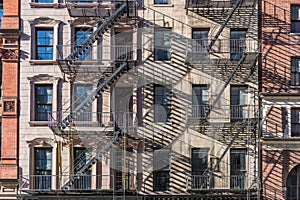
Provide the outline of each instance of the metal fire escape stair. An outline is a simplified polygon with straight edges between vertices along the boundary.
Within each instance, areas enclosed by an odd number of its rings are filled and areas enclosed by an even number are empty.
[[[97,28],[86,40],[84,40],[80,46],[82,48],[77,48],[70,53],[66,58],[61,60],[57,60],[59,64],[60,68],[63,73],[70,74],[75,73],[78,71],[77,70],[73,65],[76,60],[79,60],[80,55],[84,54],[88,49],[92,47],[92,46],[98,39],[102,37],[104,33],[105,33],[112,27],[114,23],[120,19],[125,11],[127,6],[127,2],[124,2],[114,13]]]
[[[213,38],[208,46],[208,47],[207,51],[210,52],[214,44],[217,40],[220,35],[233,15],[236,10],[239,6],[243,0],[237,0],[234,5],[235,6],[231,9],[230,13],[229,13],[224,21],[218,31],[215,35],[214,38]]]
[[[64,71],[62,66],[61,67],[62,72],[67,73],[76,73],[76,69],[72,67],[75,61],[79,59],[79,56],[83,54],[87,49],[91,48],[92,44],[97,40],[107,31],[111,28],[115,21],[121,18],[122,13],[124,12],[127,6],[127,2],[125,2],[105,21],[93,32],[91,36],[84,41],[81,45],[82,48],[72,51],[70,55],[65,58],[65,59],[58,61],[60,65],[65,64],[68,68],[69,72]],[[84,112],[85,109],[107,89],[116,81],[118,80],[121,75],[125,73],[130,69],[132,65],[127,62],[125,62],[118,65],[112,73],[111,75],[106,78],[103,82],[99,82],[98,87],[84,100],[74,109],[72,111],[77,113],[77,115]],[[82,165],[74,175],[71,175],[61,188],[61,189],[65,190],[70,189],[74,182],[78,178],[90,169],[111,147],[113,145],[122,138],[124,133],[115,121],[115,133],[112,140],[111,140],[98,151],[97,151],[95,156]],[[71,125],[72,119],[72,113],[70,113],[66,117],[65,116],[59,125],[60,132],[64,130],[67,126]],[[71,110],[71,106],[67,110]]]
[[[96,155],[86,162],[83,163],[82,167],[78,169],[78,170],[75,174],[70,176],[68,181],[60,188],[63,190],[68,190],[73,185],[76,180],[77,179],[90,169],[95,163],[101,159],[102,155],[108,151],[111,147],[113,145],[123,137],[124,133],[122,129],[115,123],[115,131],[119,133],[117,134],[115,134],[114,138],[110,141],[103,147],[102,147],[100,151],[97,151]]]

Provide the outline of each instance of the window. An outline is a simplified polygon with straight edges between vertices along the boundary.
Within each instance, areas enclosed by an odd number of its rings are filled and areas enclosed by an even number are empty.
[[[164,86],[156,85],[154,88],[154,111],[154,122],[169,122],[170,120],[170,115],[171,111],[170,106],[171,108],[171,102],[170,89]]]
[[[36,31],[37,38],[36,39],[36,59],[39,60],[53,60],[53,29],[42,29],[38,28]]]
[[[74,87],[75,102],[75,106],[74,110],[77,110],[81,103],[87,98],[91,95],[92,91],[92,85],[86,84],[75,84]],[[75,120],[80,121],[92,121],[92,104],[88,105],[90,106],[85,106],[85,108]]]
[[[153,190],[156,191],[164,191],[168,189],[169,185],[169,177],[170,157],[170,152],[168,149],[165,149],[161,150],[155,150],[153,156]]]
[[[35,2],[40,3],[53,3],[53,0],[35,0]]]
[[[35,85],[35,109],[36,113],[35,118],[36,121],[48,121],[48,116],[49,112],[52,112],[52,85]]]
[[[208,103],[209,99],[209,86],[205,85],[193,85],[192,88],[192,117],[201,118],[205,118],[206,114],[206,112],[208,112],[209,107]]]
[[[291,32],[294,33],[300,33],[300,5],[291,5]]]
[[[239,60],[241,59],[244,52],[246,52],[246,30],[231,30],[230,35],[230,59],[233,60]]]
[[[170,47],[171,49],[170,42],[171,30],[169,29],[157,29],[155,30],[154,41],[155,48],[154,46],[154,60],[157,61],[168,61],[171,59],[170,54]]]
[[[300,165],[298,165],[292,169],[287,178],[287,182],[286,184],[287,188],[286,199],[289,200],[300,200]]]
[[[231,116],[231,120],[242,120],[246,117],[247,111],[247,86],[231,86],[230,101]]]
[[[206,60],[208,59],[208,50],[207,52],[208,46],[208,37],[209,29],[193,29],[192,32],[192,45],[193,57],[194,55],[193,60],[198,59],[197,61]]]
[[[35,175],[34,177],[35,179],[34,184],[35,182],[35,189],[51,189],[51,181],[52,161],[52,149],[50,148],[35,148],[35,167],[34,171]]]
[[[207,148],[192,148],[191,164],[192,180],[192,188],[195,189],[202,189],[207,188],[208,184],[208,176],[204,175],[204,173],[208,166],[208,155],[209,149]]]
[[[2,23],[3,11],[3,0],[1,0],[0,3],[0,29],[2,27]]]
[[[92,34],[92,30],[87,28],[76,28],[75,31],[75,37],[76,49],[77,47],[80,51],[82,48],[81,44]],[[91,47],[87,49],[86,49],[84,53],[83,54],[79,56],[79,60],[84,60],[88,59],[88,60],[92,59],[92,49]]]
[[[113,166],[112,166],[114,173],[114,189],[117,190],[124,189],[124,188],[128,189],[132,186],[133,182],[133,178],[132,173],[130,170],[133,168],[130,168],[134,165],[132,155],[132,149],[128,148],[127,149],[125,153],[123,149],[118,146],[114,146],[113,149]],[[123,157],[125,156],[126,158]]]
[[[86,149],[84,148],[74,148],[74,174],[75,174],[83,168],[90,160],[90,155]],[[76,189],[91,189],[91,172],[89,169],[86,173],[85,171],[84,174],[79,176],[79,178],[75,180],[75,182],[74,184]]]
[[[230,152],[230,188],[233,189],[244,189],[246,184],[246,150],[244,149],[232,149]]]
[[[300,84],[300,58],[291,58],[291,85],[295,86],[299,86]]]
[[[300,135],[300,108],[291,108],[291,137],[299,137]]]
[[[170,0],[154,0],[154,4],[170,4]]]

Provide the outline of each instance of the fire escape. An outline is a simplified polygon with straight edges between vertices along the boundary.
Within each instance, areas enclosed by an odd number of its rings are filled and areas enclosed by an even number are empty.
[[[223,32],[226,28],[240,28],[234,22],[249,17],[249,22],[241,28],[249,29],[256,24],[250,24],[251,16],[255,17],[255,7],[258,1],[252,0],[240,0],[222,1],[200,0],[186,0],[186,6],[187,14],[192,13],[208,19],[218,24],[218,28],[212,31],[213,38],[193,39],[189,45],[191,47],[187,52],[187,64],[195,67],[212,76],[217,79],[222,80],[223,84],[209,100],[209,105],[202,105],[193,107],[191,116],[188,117],[190,127],[197,127],[197,130],[209,137],[211,137],[222,144],[214,160],[210,160],[208,166],[201,175],[191,175],[191,178],[187,178],[187,189],[192,192],[221,190],[227,192],[234,192],[234,190],[247,193],[247,198],[258,194],[245,192],[249,190],[255,191],[257,180],[257,145],[256,141],[257,133],[257,124],[258,116],[256,92],[253,90],[253,105],[242,106],[234,105],[228,105],[220,106],[226,88],[233,82],[239,84],[238,77],[243,81],[245,80],[244,72],[249,72],[250,76],[254,77],[253,83],[256,83],[255,72],[260,50],[260,44],[255,37],[247,38],[224,39],[220,37]],[[231,176],[223,176],[218,173],[220,165],[232,147],[239,148],[244,137],[249,138],[252,148],[246,153],[252,157],[253,162],[248,164],[253,172],[251,179],[246,185],[245,177]],[[214,127],[213,122],[217,121],[230,120],[221,127]],[[211,70],[209,66],[214,66],[216,71]],[[224,114],[218,119],[217,117],[220,113]],[[247,108],[246,115],[242,114]],[[221,57],[228,54],[227,58]]]
[[[65,0],[69,14],[73,18],[82,18],[91,20],[95,26],[90,29],[88,34],[80,43],[75,44],[71,41],[62,46],[58,46],[58,54],[57,62],[62,73],[67,77],[71,84],[75,82],[78,77],[85,77],[88,83],[93,83],[92,87],[92,91],[87,92],[77,99],[68,101],[64,105],[69,104],[70,106],[63,110],[52,113],[49,118],[49,126],[55,135],[69,141],[79,139],[85,145],[86,151],[78,155],[74,160],[75,165],[61,171],[69,175],[61,177],[61,182],[58,187],[58,190],[67,191],[73,189],[88,189],[84,180],[86,174],[91,168],[96,163],[105,156],[112,147],[118,143],[122,143],[122,139],[125,134],[124,127],[133,126],[128,120],[130,113],[102,112],[93,113],[88,109],[99,97],[119,80],[122,74],[126,73],[136,65],[135,49],[131,46],[103,45],[101,41],[103,35],[111,30],[115,23],[121,20],[131,19],[135,19],[135,1],[129,0],[107,2],[97,1],[83,1]],[[126,182],[126,186],[122,186],[121,190],[131,190]]]

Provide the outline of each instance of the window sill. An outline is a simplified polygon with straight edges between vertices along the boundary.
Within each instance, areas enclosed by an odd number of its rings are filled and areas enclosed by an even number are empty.
[[[31,60],[28,62],[32,65],[51,65],[56,64],[56,60]]]
[[[300,85],[290,85],[290,88],[293,89],[300,89]]]
[[[28,122],[31,127],[40,126],[48,126],[48,121],[32,121]]]
[[[66,6],[65,4],[57,3],[38,3],[32,2],[31,4],[30,2],[30,7],[33,8],[65,8]]]
[[[174,4],[153,4],[153,7],[174,7]]]
[[[294,33],[290,32],[289,35],[293,35],[300,36],[300,32],[298,33]]]

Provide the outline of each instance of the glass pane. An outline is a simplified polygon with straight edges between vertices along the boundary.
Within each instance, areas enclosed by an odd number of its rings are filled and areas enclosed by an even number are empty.
[[[170,0],[154,0],[154,4],[170,4]]]

